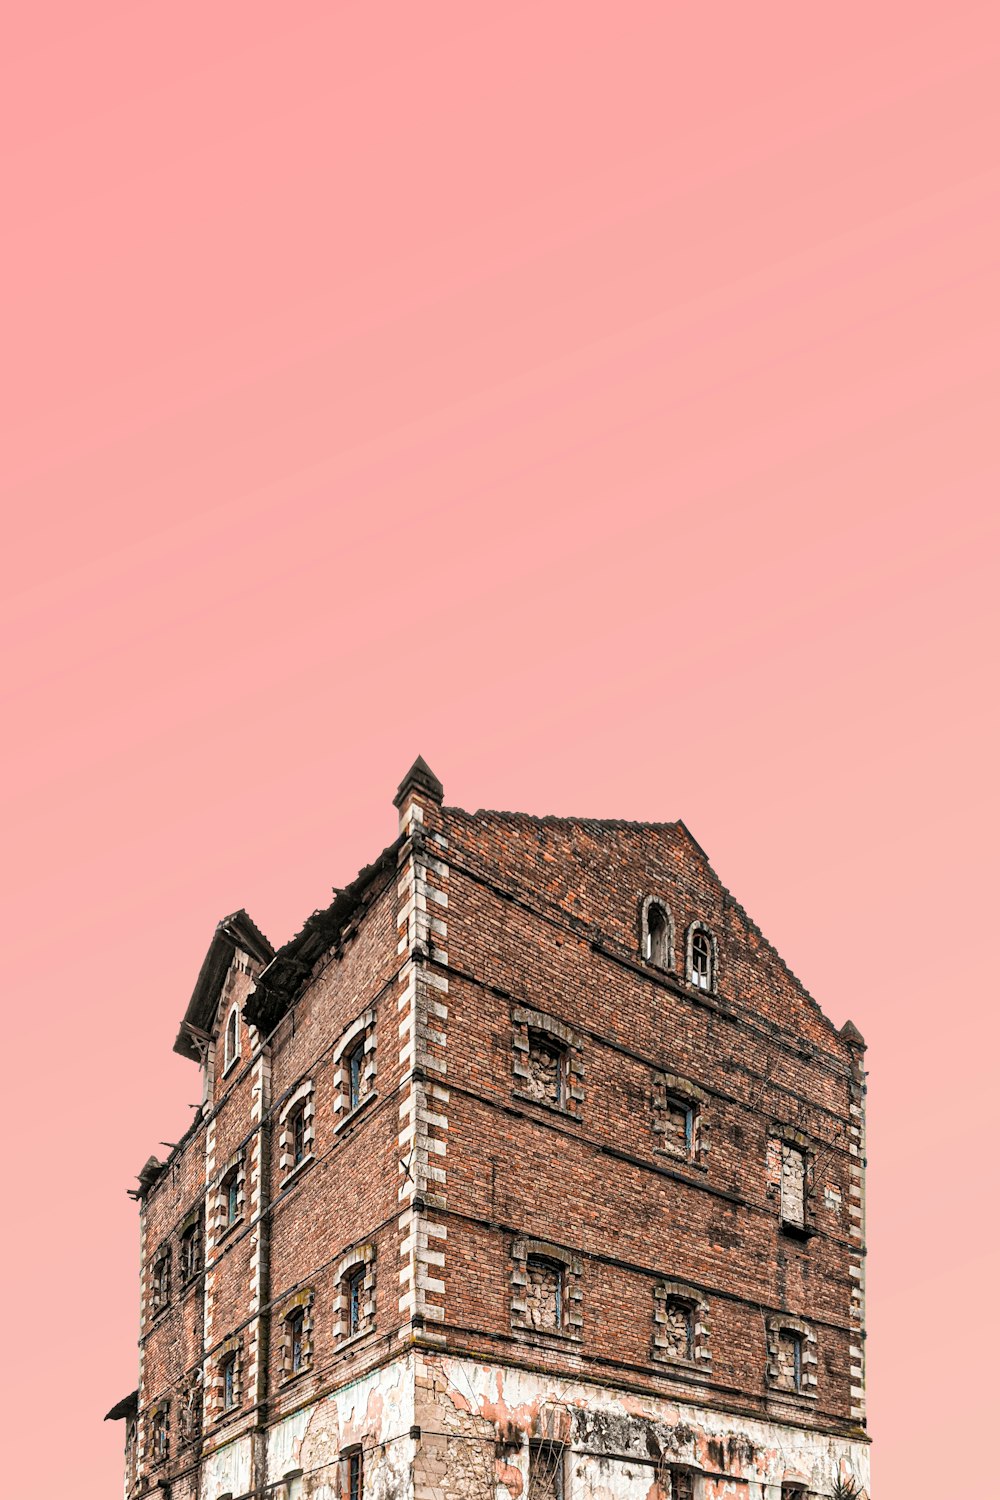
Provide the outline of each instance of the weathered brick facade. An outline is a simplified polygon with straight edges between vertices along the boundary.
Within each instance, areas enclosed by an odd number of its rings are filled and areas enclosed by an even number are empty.
[[[399,788],[400,838],[276,954],[243,912],[219,924],[176,1044],[203,1067],[205,1106],[166,1164],[150,1160],[140,1177],[142,1299],[139,1390],[113,1411],[127,1421],[127,1498],[329,1500],[701,1500],[868,1494],[864,1393],[864,1042],[850,1023],[837,1032],[725,889],[685,826],[467,812],[443,806],[440,784],[419,760]]]

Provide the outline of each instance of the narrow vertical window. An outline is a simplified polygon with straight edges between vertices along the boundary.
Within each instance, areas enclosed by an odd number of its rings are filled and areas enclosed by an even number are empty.
[[[306,1128],[305,1107],[304,1103],[295,1108],[290,1122],[291,1128],[292,1162],[295,1166],[302,1161],[306,1154]]]
[[[160,1462],[168,1458],[169,1446],[169,1435],[167,1411],[163,1408],[155,1413],[153,1421],[153,1456],[155,1462]]]
[[[168,1305],[170,1298],[170,1253],[168,1249],[158,1258],[153,1267],[152,1286],[152,1296],[153,1310],[157,1312]]]
[[[362,1040],[351,1052],[348,1059],[349,1108],[353,1110],[361,1103],[364,1068],[364,1044]]]
[[[224,1410],[231,1410],[236,1404],[237,1399],[236,1376],[236,1355],[233,1353],[226,1356],[223,1361],[221,1370],[222,1386],[222,1404]]]
[[[671,938],[669,917],[663,905],[652,900],[647,906],[645,916],[644,955],[653,966],[667,971],[671,966]]]
[[[780,1210],[782,1222],[797,1228],[803,1228],[805,1220],[805,1201],[806,1163],[803,1150],[782,1142],[781,1155]]]
[[[359,1266],[348,1275],[347,1282],[348,1318],[348,1332],[349,1336],[359,1332],[362,1324],[364,1303],[364,1288],[365,1272],[363,1266]]]
[[[223,1226],[228,1227],[237,1222],[240,1212],[239,1168],[234,1166],[226,1173],[221,1185],[221,1194]]]
[[[238,1057],[238,1016],[235,1007],[230,1013],[226,1027],[224,1057],[224,1067],[227,1071]]]
[[[180,1266],[182,1283],[186,1283],[201,1271],[202,1259],[201,1222],[197,1221],[188,1226],[182,1234],[180,1244]]]
[[[304,1367],[305,1352],[304,1347],[304,1329],[305,1317],[303,1309],[299,1308],[290,1315],[287,1320],[288,1353],[291,1372],[296,1373]]]
[[[364,1477],[363,1472],[363,1454],[361,1448],[354,1448],[347,1456],[347,1488],[345,1500],[363,1500]]]

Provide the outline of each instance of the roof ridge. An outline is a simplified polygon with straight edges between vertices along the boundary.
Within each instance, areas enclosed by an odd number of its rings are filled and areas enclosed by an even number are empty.
[[[469,818],[486,817],[537,824],[558,824],[594,825],[611,828],[626,828],[673,829],[684,826],[679,819],[661,821],[608,818],[590,815],[570,814],[566,815],[556,814],[539,815],[513,810],[481,808],[471,811],[461,807],[448,805],[441,808],[444,813],[457,813]]]

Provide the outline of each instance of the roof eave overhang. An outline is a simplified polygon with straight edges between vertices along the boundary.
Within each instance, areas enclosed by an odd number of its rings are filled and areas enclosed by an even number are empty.
[[[106,1415],[104,1420],[119,1420],[135,1416],[138,1410],[138,1390],[135,1390],[116,1404]]]
[[[176,1053],[198,1062],[202,1061],[219,997],[235,951],[239,949],[261,964],[269,964],[274,956],[274,949],[243,909],[224,918],[217,926],[199,973],[173,1048]]]

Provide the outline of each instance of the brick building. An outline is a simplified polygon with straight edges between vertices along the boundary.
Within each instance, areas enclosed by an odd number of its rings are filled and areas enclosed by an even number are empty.
[[[276,953],[243,911],[218,924],[175,1043],[203,1071],[204,1106],[165,1163],[150,1158],[140,1175],[141,1289],[139,1388],[108,1415],[125,1419],[127,1500],[167,1494],[174,1500],[673,1500],[784,1500],[868,1493],[864,1395],[864,1041],[850,1022],[836,1030],[723,886],[683,823],[641,824],[445,808],[439,781],[419,759],[398,789],[399,837]]]

